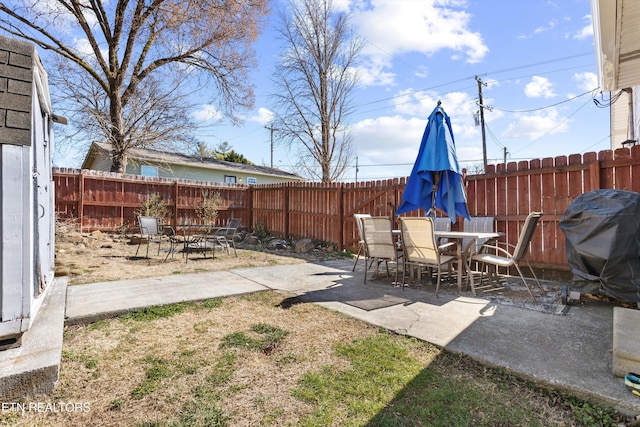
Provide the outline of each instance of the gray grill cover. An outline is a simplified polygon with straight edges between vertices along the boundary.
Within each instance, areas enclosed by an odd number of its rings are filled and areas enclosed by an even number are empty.
[[[640,302],[640,193],[618,190],[596,190],[583,194],[574,200],[560,222],[560,227],[566,236],[566,253],[573,275],[571,282],[571,288],[579,292],[603,295],[626,302]]]

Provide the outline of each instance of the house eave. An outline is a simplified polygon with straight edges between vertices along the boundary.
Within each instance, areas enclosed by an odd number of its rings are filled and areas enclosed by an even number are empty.
[[[640,85],[640,3],[636,0],[591,0],[591,6],[593,25],[595,51],[601,92],[611,92]]]

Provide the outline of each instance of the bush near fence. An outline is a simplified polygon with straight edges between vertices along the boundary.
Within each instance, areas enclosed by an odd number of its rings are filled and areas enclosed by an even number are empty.
[[[407,178],[351,183],[285,183],[248,186],[176,179],[154,178],[84,170],[53,168],[57,217],[79,219],[83,231],[100,230],[104,231],[135,230],[135,211],[147,195],[158,193],[171,211],[171,225],[197,222],[196,209],[201,205],[203,192],[211,190],[219,192],[225,203],[219,212],[218,221],[220,225],[232,217],[241,218],[242,227],[252,230],[258,228],[276,236],[291,238],[306,237],[336,244],[339,250],[357,248],[357,229],[353,220],[353,213],[369,213],[373,215],[393,216],[401,198]],[[504,240],[514,245],[527,213],[541,210],[544,215],[532,239],[529,259],[545,278],[567,277],[568,269],[564,236],[558,225],[570,203],[582,193],[597,189],[619,189],[640,192],[640,145],[629,148],[524,161],[488,166],[486,174],[467,176],[467,193],[469,213],[473,216],[491,216],[495,218],[497,231],[504,233]],[[423,211],[414,211],[408,215],[424,215]],[[459,221],[453,228],[461,227]]]

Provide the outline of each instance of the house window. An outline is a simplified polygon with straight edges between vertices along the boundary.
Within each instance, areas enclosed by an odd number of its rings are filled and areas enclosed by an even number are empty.
[[[155,166],[142,165],[141,168],[141,175],[143,176],[154,177],[158,177],[158,168]]]
[[[247,184],[257,184],[257,179],[254,177],[247,177]]]
[[[224,177],[224,182],[226,183],[233,184],[237,183],[237,178],[236,176],[226,175]]]

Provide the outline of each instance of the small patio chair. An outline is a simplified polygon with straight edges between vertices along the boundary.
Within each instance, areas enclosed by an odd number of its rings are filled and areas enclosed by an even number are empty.
[[[529,293],[534,300],[536,300],[519,266],[520,261],[525,261],[537,284],[542,291],[543,289],[538,279],[526,258],[527,251],[536,226],[540,218],[544,214],[541,212],[531,212],[527,217],[520,233],[518,241],[516,245],[503,244],[509,248],[513,248],[513,252],[510,252],[506,249],[498,246],[498,243],[492,245],[488,244],[483,245],[482,252],[471,255],[470,261],[476,261],[484,265],[488,264],[497,267],[501,267],[508,268],[512,266],[516,269]],[[484,273],[483,269],[481,269],[481,280]]]
[[[144,241],[147,245],[146,254],[146,258],[149,258],[149,246],[152,242],[158,244],[158,255],[160,254],[160,250],[163,243],[169,243],[169,248],[165,260],[166,261],[169,255],[174,253],[177,244],[177,240],[175,230],[171,227],[162,225],[158,219],[158,218],[146,216],[138,216],[138,222],[141,234],[136,251],[135,257],[137,257],[141,245]]]
[[[450,272],[452,269],[452,264],[457,257],[442,254],[438,247],[434,233],[434,223],[432,218],[428,217],[399,217],[404,254],[403,259],[403,270],[402,285],[404,290],[406,271],[409,263],[430,268],[435,268],[437,271],[436,298],[438,294],[441,278],[442,265],[447,265]]]
[[[213,230],[213,234],[207,237],[207,240],[222,247],[224,249],[225,249],[228,255],[230,254],[230,247],[233,247],[235,256],[237,257],[237,252],[235,244],[235,236],[240,224],[241,219],[235,218],[231,218],[224,227],[217,228]]]
[[[366,248],[364,240],[364,236],[362,222],[362,218],[369,218],[372,216],[369,214],[353,214],[356,224],[359,238],[358,247],[358,251],[352,270],[354,272],[358,262],[361,255],[366,259],[366,251],[365,253]]]
[[[385,262],[388,278],[389,274],[388,262],[395,262],[397,266],[399,257],[393,235],[393,223],[391,218],[387,217],[361,217],[363,231],[364,243],[365,247],[364,252],[365,260],[364,283],[366,283],[367,277],[367,273],[371,265],[375,263],[375,270],[374,275],[377,275],[380,262]],[[398,268],[396,268],[395,283],[398,281]]]
[[[212,232],[211,227],[202,225],[190,224],[185,232],[183,253],[188,264],[189,258],[189,254],[198,252],[202,253],[204,258],[207,258],[207,251],[213,252],[211,256],[215,258],[215,244],[210,242],[209,238]]]

